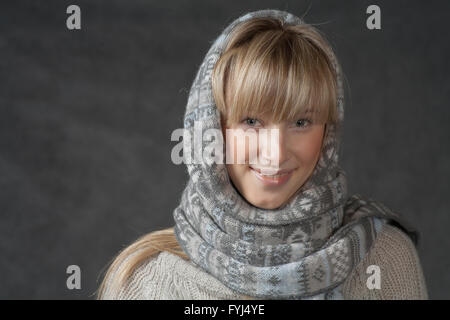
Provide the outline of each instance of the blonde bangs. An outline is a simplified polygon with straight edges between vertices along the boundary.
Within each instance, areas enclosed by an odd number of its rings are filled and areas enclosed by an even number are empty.
[[[276,19],[255,19],[237,28],[225,51],[216,64],[212,76],[213,93],[218,108],[227,124],[240,122],[247,117],[256,117],[264,115],[276,122],[296,120],[300,117],[306,117],[316,123],[337,123],[337,102],[336,75],[332,65],[321,46],[326,45],[322,37],[312,27],[307,25],[282,27]]]

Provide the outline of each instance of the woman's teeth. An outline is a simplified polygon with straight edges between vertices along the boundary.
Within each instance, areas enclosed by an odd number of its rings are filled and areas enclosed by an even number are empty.
[[[276,178],[287,175],[289,173],[275,174],[277,175],[269,174],[265,174],[260,172],[261,175],[266,177],[275,178]]]

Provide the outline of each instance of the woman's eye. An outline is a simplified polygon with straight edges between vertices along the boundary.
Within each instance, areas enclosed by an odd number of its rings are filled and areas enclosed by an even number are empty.
[[[257,125],[258,121],[257,119],[251,118],[246,118],[244,121],[244,123],[250,126],[254,126]]]
[[[304,128],[305,127],[309,126],[311,123],[312,122],[308,119],[298,119],[296,123],[296,127]]]

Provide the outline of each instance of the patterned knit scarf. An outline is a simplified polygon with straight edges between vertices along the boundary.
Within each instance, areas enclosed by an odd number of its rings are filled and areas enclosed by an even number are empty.
[[[339,138],[344,116],[344,99],[340,68],[334,55],[330,50],[329,55],[338,76],[338,96],[339,126],[329,125],[320,158],[311,176],[286,205],[278,209],[268,210],[252,206],[233,187],[224,164],[191,163],[187,165],[190,178],[182,196],[179,206],[174,210],[175,234],[180,245],[194,263],[235,291],[254,297],[266,299],[342,299],[342,284],[356,265],[362,260],[373,244],[384,223],[393,223],[410,235],[417,244],[419,233],[409,226],[400,216],[378,202],[355,195],[348,197],[345,172],[338,165]],[[211,73],[216,62],[225,48],[228,36],[234,27],[241,22],[256,17],[276,17],[285,24],[304,24],[301,19],[287,12],[276,10],[260,10],[243,15],[231,23],[215,41],[207,53],[191,87],[183,126],[194,135],[194,122],[201,122],[203,130],[221,129],[220,115],[215,104],[211,88]]]

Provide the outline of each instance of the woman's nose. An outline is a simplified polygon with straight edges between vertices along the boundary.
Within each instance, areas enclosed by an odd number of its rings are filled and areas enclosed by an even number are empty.
[[[267,129],[267,133],[261,137],[261,132],[260,135],[260,157],[262,161],[262,165],[269,167],[281,167],[283,163],[287,160],[286,134],[284,128],[278,126],[274,126]]]

